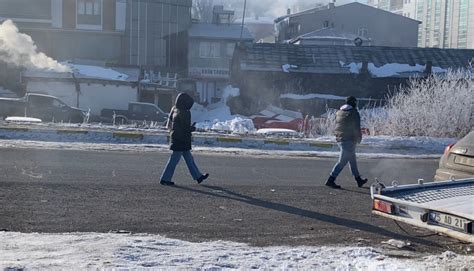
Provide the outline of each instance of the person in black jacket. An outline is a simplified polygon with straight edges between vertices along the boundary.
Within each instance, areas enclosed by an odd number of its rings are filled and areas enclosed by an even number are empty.
[[[194,103],[194,101],[191,96],[185,93],[180,93],[177,97],[175,104],[170,113],[168,119],[167,127],[170,129],[170,149],[173,151],[160,180],[160,184],[165,185],[174,185],[174,182],[171,181],[176,167],[182,156],[183,156],[190,172],[194,180],[196,180],[199,184],[210,176],[208,173],[202,174],[195,163],[191,151],[191,141],[192,135],[190,134],[196,130],[194,122],[191,126],[191,115],[190,110]]]
[[[362,179],[358,170],[356,158],[356,145],[361,142],[362,136],[360,124],[360,116],[357,107],[357,101],[355,97],[351,96],[346,98],[346,103],[336,112],[336,126],[334,134],[336,136],[336,140],[341,151],[340,154],[338,163],[334,167],[325,185],[334,188],[338,189],[342,188],[334,182],[347,163],[349,163],[352,173],[357,183],[358,187],[362,187],[368,180],[366,179]]]

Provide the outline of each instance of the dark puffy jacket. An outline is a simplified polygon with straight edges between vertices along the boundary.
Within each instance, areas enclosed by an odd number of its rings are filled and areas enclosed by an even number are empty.
[[[336,127],[334,133],[336,137],[337,142],[349,141],[359,143],[361,142],[362,137],[360,125],[360,117],[359,113],[356,108],[355,108],[350,105],[344,104],[336,114]]]
[[[195,126],[191,126],[191,115],[190,110],[194,103],[192,97],[185,93],[180,93],[177,97],[175,105],[171,111],[169,117],[169,121],[171,121],[170,130],[170,149],[174,151],[186,151],[191,150],[191,133],[195,130]]]

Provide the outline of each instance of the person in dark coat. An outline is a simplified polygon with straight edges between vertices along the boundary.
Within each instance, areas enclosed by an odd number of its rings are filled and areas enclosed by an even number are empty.
[[[352,96],[346,97],[346,103],[336,112],[336,126],[334,134],[336,136],[336,140],[340,149],[340,154],[338,163],[334,167],[325,185],[333,188],[340,189],[341,187],[334,182],[347,163],[349,163],[351,171],[357,183],[358,187],[362,187],[368,180],[366,179],[362,179],[358,170],[356,158],[356,145],[361,142],[362,136],[360,124],[360,116],[357,107],[357,99]]]
[[[173,151],[163,172],[160,180],[160,184],[165,185],[174,185],[174,182],[171,181],[176,167],[182,156],[183,157],[192,176],[199,184],[210,176],[208,173],[202,174],[195,163],[191,151],[192,132],[196,130],[194,122],[191,126],[191,114],[190,110],[194,103],[194,101],[191,96],[185,93],[181,93],[177,96],[175,104],[170,113],[168,119],[167,126],[170,131],[170,149]]]

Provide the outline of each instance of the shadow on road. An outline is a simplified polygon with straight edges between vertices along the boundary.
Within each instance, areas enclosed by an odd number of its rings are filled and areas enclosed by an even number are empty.
[[[441,247],[440,245],[431,241],[411,236],[404,235],[393,232],[373,225],[358,221],[307,210],[280,203],[271,202],[255,198],[232,191],[221,187],[208,185],[200,186],[214,191],[205,191],[177,185],[173,187],[191,192],[192,192],[240,202],[255,206],[261,207],[295,215],[306,217],[324,222],[359,230],[366,232],[386,236],[384,237],[395,239],[407,239],[414,242],[428,246],[437,247]]]

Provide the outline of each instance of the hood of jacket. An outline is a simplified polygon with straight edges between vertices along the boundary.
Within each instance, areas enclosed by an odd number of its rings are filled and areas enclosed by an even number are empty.
[[[177,109],[182,110],[190,110],[194,103],[194,101],[192,97],[189,94],[185,93],[179,93],[176,99],[175,105]]]
[[[345,105],[341,106],[340,110],[345,111],[350,111],[352,108],[353,110],[353,106],[352,106],[348,104],[343,104]]]

